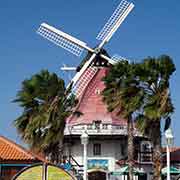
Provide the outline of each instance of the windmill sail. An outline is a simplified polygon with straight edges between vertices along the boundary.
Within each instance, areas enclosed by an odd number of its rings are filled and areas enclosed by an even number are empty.
[[[129,1],[123,0],[121,2],[116,9],[110,18],[100,32],[96,38],[96,39],[101,40],[108,42],[109,40],[115,32],[119,27],[124,20],[133,8],[134,6],[133,4],[128,2]]]
[[[128,61],[129,61],[129,60],[119,55],[115,54],[116,55],[113,55],[111,59],[116,63],[120,61],[126,61],[124,60]]]
[[[100,32],[97,37],[98,40],[102,40],[100,44],[94,49],[93,49],[88,46],[82,41],[81,41],[74,37],[55,28],[45,23],[42,23],[39,28],[37,32],[39,34],[50,41],[59,46],[76,55],[76,56],[80,56],[82,53],[84,49],[91,53],[91,55],[88,60],[87,60],[83,66],[80,71],[75,74],[68,86],[72,84],[74,93],[78,96],[80,96],[86,87],[89,82],[94,76],[98,70],[97,71],[97,67],[92,67],[93,62],[95,58],[100,57],[108,61],[109,64],[113,64],[116,63],[117,59],[112,59],[102,53],[102,49],[104,45],[108,42],[113,35],[130,12],[133,8],[134,6],[133,4],[126,1],[127,0],[122,0],[122,1],[112,15],[108,21]]]
[[[85,46],[87,44],[75,38],[70,35],[63,32],[45,23],[42,23],[37,31],[37,33],[44,37],[45,38],[52,42],[58,46],[62,47],[63,48],[77,56],[79,56],[81,55],[83,51]]]
[[[76,83],[77,84],[74,84],[72,91],[76,96],[76,97],[80,97],[87,86],[92,79],[98,71],[98,68],[92,65],[90,66],[86,69],[82,75]]]

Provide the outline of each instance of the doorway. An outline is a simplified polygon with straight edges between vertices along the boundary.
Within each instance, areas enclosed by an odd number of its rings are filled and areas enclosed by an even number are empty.
[[[96,171],[88,173],[88,180],[106,180],[106,173],[104,172],[99,171]]]

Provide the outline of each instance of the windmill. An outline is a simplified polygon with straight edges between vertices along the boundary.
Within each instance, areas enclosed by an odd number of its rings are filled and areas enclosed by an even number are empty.
[[[81,69],[74,76],[71,81],[73,93],[78,97],[80,96],[87,85],[92,78],[97,72],[98,71],[98,67],[97,66],[93,66],[93,62],[95,58],[99,57],[104,60],[110,64],[113,64],[120,60],[125,59],[119,56],[115,56],[111,58],[103,53],[102,53],[104,45],[107,44],[119,27],[134,7],[134,4],[129,2],[125,0],[122,0],[109,19],[97,36],[96,39],[100,41],[100,42],[96,48],[92,48],[90,47],[84,42],[60,30],[45,23],[42,23],[37,31],[37,33],[44,37],[44,38],[65,49],[73,54],[77,56],[79,56],[82,54],[83,50],[87,50],[90,54],[90,56],[83,65]]]

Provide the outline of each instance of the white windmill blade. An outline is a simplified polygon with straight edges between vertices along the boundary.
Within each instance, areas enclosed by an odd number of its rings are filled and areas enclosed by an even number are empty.
[[[100,58],[101,57],[106,60],[108,61],[108,63],[112,64],[116,63],[114,60],[107,56],[103,54],[100,54]]]
[[[85,89],[88,85],[89,83],[96,74],[98,71],[98,67],[93,66],[93,64],[91,64],[82,75],[74,85],[72,89],[73,94],[76,95],[77,98],[81,96]]]
[[[82,68],[81,68],[79,72],[77,72],[71,81],[71,83],[69,83],[68,88],[70,84],[71,85],[72,82],[74,87],[75,86],[78,80],[82,75],[85,71],[90,65],[96,56],[95,52],[93,55],[92,53],[92,55],[88,61],[86,61]]]
[[[76,67],[71,67],[65,66],[67,67],[61,67],[60,69],[64,71],[76,71]]]
[[[76,67],[70,67],[63,63],[63,67],[60,68],[61,70],[66,71],[76,71]]]
[[[94,64],[90,64],[89,63],[89,61],[86,63],[88,64],[90,65],[87,66],[85,63],[85,67],[86,67],[83,71],[82,69],[81,75],[77,76],[77,80],[75,79],[74,78],[74,82],[73,86],[72,91],[76,96],[77,98],[81,96],[82,94],[82,93],[87,86],[91,80],[96,74],[98,71],[98,67],[94,66],[92,65]],[[100,54],[101,57],[107,60],[108,60],[109,63],[113,65],[114,64],[118,62],[123,60],[127,60],[128,61],[127,59],[121,56],[116,54],[117,55],[115,55],[111,58],[107,57],[106,55]],[[90,57],[90,62],[92,62],[91,59]]]
[[[63,48],[77,56],[80,56],[85,48],[87,50],[93,52],[95,52],[90,48],[82,41],[81,41],[74,37],[55,28],[45,23],[42,23],[37,31],[37,33],[44,37],[45,38],[52,42],[58,46],[62,47]]]
[[[110,39],[119,27],[133,8],[134,6],[134,4],[129,2],[125,0],[122,0],[121,2],[116,9],[108,21],[100,32],[97,37],[98,40],[102,40],[103,41],[102,44],[103,44],[109,41]]]
[[[77,72],[71,81],[68,86],[72,83],[73,83],[73,87],[76,87],[79,82],[79,80],[88,67],[89,67],[96,56],[95,52],[93,55],[92,53],[92,55],[88,61],[86,61],[86,62],[83,66],[79,72]],[[115,60],[110,58],[107,56],[103,54],[100,54],[100,57],[104,58],[106,60],[111,64],[114,64],[118,62],[116,61]]]
[[[128,60],[128,59],[121,56],[117,54],[116,54],[114,55],[113,55],[111,59],[116,63],[118,63],[120,61],[126,61],[130,62],[130,60]]]

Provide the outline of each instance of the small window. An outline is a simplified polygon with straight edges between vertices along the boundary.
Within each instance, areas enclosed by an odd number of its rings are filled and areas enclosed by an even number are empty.
[[[99,130],[100,128],[101,121],[99,120],[95,121],[94,120],[94,125],[95,129]]]
[[[93,154],[96,155],[101,155],[101,144],[97,144],[99,143],[93,145]]]
[[[87,129],[90,129],[88,130],[92,129],[92,124],[88,124],[87,127]]]
[[[95,92],[97,95],[100,95],[101,93],[100,89],[96,89]]]
[[[108,129],[108,124],[103,124],[103,129]]]
[[[127,149],[125,145],[126,144],[121,144],[121,154],[123,157],[126,156]]]

